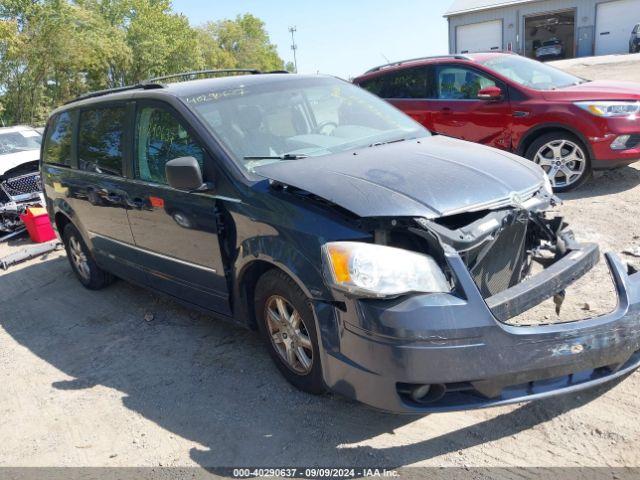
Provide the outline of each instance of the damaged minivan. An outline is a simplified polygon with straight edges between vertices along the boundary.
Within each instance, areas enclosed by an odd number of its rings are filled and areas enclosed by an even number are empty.
[[[0,127],[0,237],[14,232],[23,226],[19,216],[24,213],[28,207],[43,205],[42,190],[40,179],[39,163],[41,144],[41,134],[36,130],[28,126]]]
[[[570,322],[518,325],[510,320],[564,290],[599,262],[597,245],[577,242],[563,220],[550,211],[558,201],[542,168],[510,153],[430,133],[392,106],[356,86],[331,77],[237,71],[245,74],[192,80],[193,73],[151,80],[136,86],[88,94],[54,111],[46,127],[41,168],[49,214],[64,242],[72,269],[85,288],[100,289],[117,277],[146,286],[193,307],[259,331],[279,371],[297,388],[317,395],[329,389],[385,411],[415,413],[483,407],[536,399],[584,389],[622,376],[640,366],[640,275],[612,254],[605,255],[618,294],[618,306],[609,314]]]

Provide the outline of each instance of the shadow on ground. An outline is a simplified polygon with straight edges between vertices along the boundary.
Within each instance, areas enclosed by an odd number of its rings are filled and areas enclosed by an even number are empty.
[[[216,472],[216,467],[246,465],[274,466],[293,465],[369,465],[398,467],[514,435],[580,406],[597,397],[604,389],[591,391],[576,397],[565,397],[525,405],[477,424],[438,436],[433,434],[425,422],[424,440],[409,445],[384,448],[342,446],[367,440],[415,421],[416,417],[383,414],[337,396],[313,397],[293,390],[280,376],[254,333],[197,314],[122,281],[101,292],[86,291],[71,275],[66,260],[62,257],[8,272],[0,278],[0,324],[20,344],[73,379],[54,383],[53,387],[60,390],[81,389],[102,385],[124,392],[124,405],[177,435],[199,443],[207,448],[190,450],[191,459]],[[155,314],[152,321],[144,321],[146,311]],[[24,282],[26,278],[38,278],[39,284]]]
[[[640,170],[632,166],[627,166],[612,170],[596,171],[590,179],[586,183],[575,190],[565,193],[559,195],[562,199],[569,200],[598,197],[624,192],[632,189],[640,184]]]

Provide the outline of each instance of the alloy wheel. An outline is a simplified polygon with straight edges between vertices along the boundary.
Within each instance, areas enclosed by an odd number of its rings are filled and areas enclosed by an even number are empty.
[[[72,261],[78,272],[84,280],[89,280],[91,275],[90,270],[89,263],[80,243],[75,236],[71,236],[69,240],[69,252]]]
[[[313,363],[313,348],[309,333],[300,314],[285,298],[278,295],[272,295],[265,304],[265,314],[269,337],[273,346],[289,369],[300,375],[306,375],[311,371]]]
[[[579,181],[585,172],[587,164],[586,156],[582,148],[575,143],[569,140],[559,139],[547,143],[538,150],[534,157],[534,161],[543,168],[549,177],[553,187],[566,187]]]

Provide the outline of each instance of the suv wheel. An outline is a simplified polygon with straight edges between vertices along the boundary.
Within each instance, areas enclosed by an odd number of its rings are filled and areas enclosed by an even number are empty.
[[[92,257],[85,243],[76,227],[69,223],[65,228],[62,236],[68,258],[74,272],[82,285],[91,290],[97,290],[103,288],[111,283],[114,279],[112,275],[100,268]]]
[[[298,389],[314,394],[320,394],[326,391],[322,376],[315,320],[306,296],[294,282],[283,272],[276,270],[270,270],[263,275],[257,283],[255,297],[255,310],[259,331],[267,344],[270,355],[285,378]]]
[[[525,156],[542,167],[550,178],[554,191],[561,192],[572,190],[585,182],[591,174],[591,164],[588,151],[582,142],[572,134],[561,132],[552,132],[539,137],[528,147]]]

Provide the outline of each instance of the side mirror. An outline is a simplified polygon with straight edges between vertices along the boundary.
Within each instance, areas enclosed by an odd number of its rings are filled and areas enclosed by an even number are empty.
[[[492,101],[500,100],[503,94],[502,90],[496,86],[490,86],[481,89],[477,94],[477,98],[481,100]]]
[[[201,170],[197,160],[193,157],[189,156],[187,157],[181,157],[168,161],[165,166],[165,172],[168,184],[173,188],[180,190],[194,191],[202,189],[203,185],[203,179]]]

